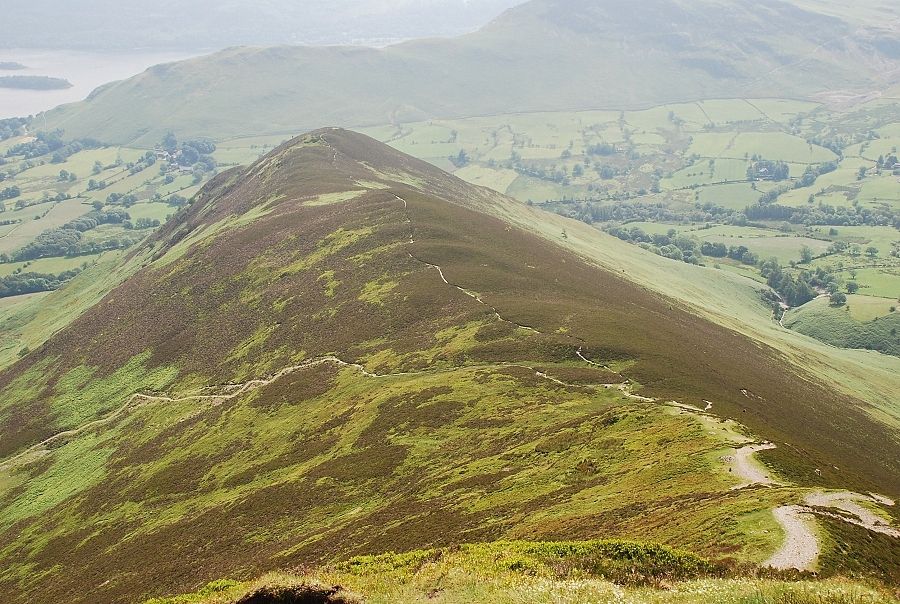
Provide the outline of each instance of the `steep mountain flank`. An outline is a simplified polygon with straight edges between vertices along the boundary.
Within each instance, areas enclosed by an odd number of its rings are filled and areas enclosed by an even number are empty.
[[[897,455],[869,456],[870,451],[898,451],[896,437],[848,400],[793,369],[776,352],[682,309],[549,242],[483,212],[498,197],[356,133],[327,128],[288,142],[251,166],[222,174],[128,260],[144,266],[79,319],[0,375],[0,581],[9,601],[31,601],[35,595],[67,601],[122,601],[187,589],[222,576],[248,576],[272,568],[368,553],[501,538],[641,537],[720,558],[762,562],[778,545],[759,533],[760,513],[799,500],[794,488],[740,487],[720,459],[734,448],[737,427],[668,403],[703,404],[741,416],[756,436],[776,442],[771,460],[792,477],[897,495]]]

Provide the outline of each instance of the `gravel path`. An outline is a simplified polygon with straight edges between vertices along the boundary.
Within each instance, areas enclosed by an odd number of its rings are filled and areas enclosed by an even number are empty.
[[[732,470],[734,474],[741,478],[744,482],[733,489],[739,489],[754,485],[773,485],[777,483],[770,477],[767,469],[759,462],[752,457],[758,452],[773,449],[777,447],[771,443],[761,443],[748,445],[737,449],[734,455],[729,458]]]
[[[764,565],[779,570],[795,569],[800,570],[813,570],[819,555],[819,543],[812,529],[812,516],[803,506],[784,506],[773,509],[773,515],[786,534],[785,540],[782,546]]]
[[[865,501],[877,504],[894,506],[894,502],[882,496],[872,495],[866,495],[850,492],[838,492],[826,493],[820,492],[808,495],[805,499],[805,503],[810,506],[822,508],[831,508],[848,514],[851,516],[834,514],[834,516],[852,524],[861,526],[871,531],[894,537],[900,539],[900,529],[894,528],[881,517],[859,503]]]

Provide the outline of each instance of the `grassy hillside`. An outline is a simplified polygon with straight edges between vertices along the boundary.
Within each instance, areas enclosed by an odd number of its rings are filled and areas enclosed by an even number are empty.
[[[409,42],[382,49],[323,47],[234,48],[206,57],[153,68],[134,78],[99,89],[85,102],[48,112],[47,127],[64,128],[70,136],[90,136],[108,142],[152,145],[171,129],[185,136],[224,137],[301,130],[326,123],[361,126],[437,117],[445,118],[514,112],[589,109],[631,109],[669,102],[732,97],[806,97],[841,91],[841,95],[882,90],[894,83],[898,54],[890,33],[880,29],[883,19],[868,15],[864,25],[778,0],[705,0],[698,2],[659,0],[643,3],[639,12],[622,0],[534,0],[507,12],[480,31],[454,39]]]
[[[608,542],[546,543],[501,542],[442,549],[362,557],[300,575],[276,573],[248,582],[221,580],[208,584],[195,593],[151,600],[148,604],[227,604],[282,597],[284,601],[304,596],[322,604],[439,602],[444,603],[547,603],[706,604],[713,601],[719,604],[886,604],[898,601],[886,591],[846,580],[785,582],[774,579],[718,579],[724,570],[689,554],[640,544]]]
[[[854,316],[854,309],[861,307],[860,311],[866,315],[867,300],[865,296],[849,296],[848,304],[840,307],[831,306],[827,298],[820,298],[789,314],[784,321],[785,326],[835,346],[846,348],[862,348],[879,351],[900,357],[900,315],[890,311],[881,316],[865,316],[860,319]],[[892,306],[896,307],[896,300]]]
[[[130,256],[144,267],[33,352],[0,374],[0,555],[4,562],[0,577],[13,603],[37,595],[69,601],[123,601],[181,591],[223,576],[248,577],[275,567],[478,540],[636,537],[682,547],[729,564],[764,561],[782,540],[770,509],[799,501],[805,491],[793,487],[732,489],[739,480],[721,459],[747,440],[746,429],[646,398],[703,404],[746,418],[757,436],[782,443],[772,460],[791,477],[821,475],[820,484],[898,493],[896,461],[866,459],[863,450],[896,450],[893,434],[858,408],[858,402],[835,393],[770,349],[679,308],[676,304],[484,212],[502,210],[497,197],[359,135],[329,130],[296,139],[248,168],[219,175],[186,211]]]

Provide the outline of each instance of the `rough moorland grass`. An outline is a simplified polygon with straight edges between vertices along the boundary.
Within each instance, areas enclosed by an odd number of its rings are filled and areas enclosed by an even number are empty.
[[[126,600],[178,591],[244,569],[248,576],[272,568],[365,554],[497,539],[643,538],[691,549],[710,558],[757,562],[771,555],[780,534],[766,510],[799,499],[795,488],[737,490],[720,457],[733,450],[722,432],[711,433],[691,414],[664,413],[658,404],[626,398],[615,389],[590,388],[592,379],[607,380],[607,372],[575,375],[577,386],[559,384],[538,373],[566,376],[582,353],[666,400],[715,401],[715,410],[755,419],[762,437],[784,439],[780,458],[800,478],[823,468],[822,482],[871,484],[865,475],[889,472],[890,460],[840,454],[841,447],[891,450],[879,428],[824,388],[786,368],[776,353],[578,258],[555,245],[470,208],[494,207],[495,197],[359,135],[329,129],[294,142],[246,170],[221,175],[176,222],[166,225],[133,259],[149,264],[17,365],[0,372],[1,399],[20,403],[0,423],[0,442],[11,452],[74,424],[131,388],[165,388],[167,393],[220,392],[223,383],[266,376],[310,358],[335,354],[392,377],[365,377],[357,369],[326,364],[296,371],[236,398],[146,401],[115,420],[63,443],[38,463],[10,467],[0,505],[16,523],[0,533],[0,587],[7,586],[11,601],[28,601],[35,593],[65,601]],[[54,460],[73,460],[91,454],[92,469],[77,475],[77,492],[49,507],[27,505],[27,496],[56,484],[62,469]],[[366,194],[331,206],[305,206],[303,200],[350,189],[349,181],[381,181]],[[396,284],[373,304],[364,296],[371,282]],[[449,284],[428,263],[442,266],[446,280],[479,294],[484,304]]]
[[[898,601],[887,592],[847,580],[822,581],[708,577],[710,564],[686,554],[647,545],[607,542],[543,543],[502,542],[357,558],[335,566],[306,571],[299,574],[272,573],[252,582],[216,581],[191,594],[152,600],[146,604],[233,604],[252,594],[271,592],[281,588],[340,585],[348,598],[357,597],[373,604],[426,602],[481,604],[494,603],[573,604],[587,602],[602,604],[797,604],[890,604]],[[656,562],[665,562],[666,569],[677,569],[686,579],[674,581],[670,575],[657,574]],[[611,575],[605,569],[618,566],[622,572]],[[636,577],[650,579],[650,585],[632,580]]]

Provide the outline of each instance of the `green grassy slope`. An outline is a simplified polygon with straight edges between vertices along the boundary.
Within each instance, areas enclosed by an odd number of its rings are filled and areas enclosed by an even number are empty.
[[[835,346],[846,348],[864,348],[900,356],[900,316],[895,312],[869,320],[861,321],[854,318],[851,313],[851,309],[846,306],[838,308],[831,306],[827,298],[820,298],[790,313],[784,320],[785,326]],[[854,305],[854,301],[852,296],[849,304]]]
[[[271,568],[362,554],[483,540],[635,537],[675,545],[718,559],[761,563],[777,546],[781,535],[769,513],[771,507],[799,501],[802,492],[793,487],[733,489],[737,480],[720,460],[735,447],[733,430],[711,429],[697,416],[628,392],[701,405],[705,399],[782,445],[773,459],[790,476],[810,477],[821,467],[820,484],[898,493],[896,457],[870,458],[868,450],[896,451],[895,433],[800,368],[785,363],[775,350],[707,320],[613,272],[599,269],[558,245],[483,213],[508,209],[495,196],[361,135],[328,129],[289,142],[247,169],[235,169],[218,176],[186,210],[133,255],[146,265],[42,346],[0,374],[0,579],[10,602],[31,601],[35,595],[67,601],[122,601],[181,591],[222,576],[248,577]]]
[[[479,32],[454,39],[417,41],[379,49],[336,47],[239,48],[188,61],[153,67],[140,76],[99,89],[86,101],[46,113],[48,127],[65,129],[69,136],[89,136],[110,142],[153,145],[170,129],[182,136],[223,137],[302,130],[326,123],[356,126],[500,113],[598,108],[631,109],[671,102],[730,97],[802,97],[844,89],[866,92],[890,86],[899,56],[889,36],[876,27],[884,20],[869,16],[864,26],[780,1],[718,0],[654,0],[642,3],[639,10],[624,0],[534,0],[507,12]]]
[[[228,604],[252,601],[278,601],[276,597],[327,604],[431,602],[469,604],[491,603],[578,604],[586,602],[597,604],[783,604],[890,604],[898,601],[888,591],[846,580],[812,581],[787,581],[774,579],[717,579],[722,570],[689,554],[650,546],[613,542],[544,543],[500,542],[357,558],[325,568],[305,571],[304,575],[273,573],[251,582],[224,580],[214,581],[193,593],[151,600],[148,604]]]

